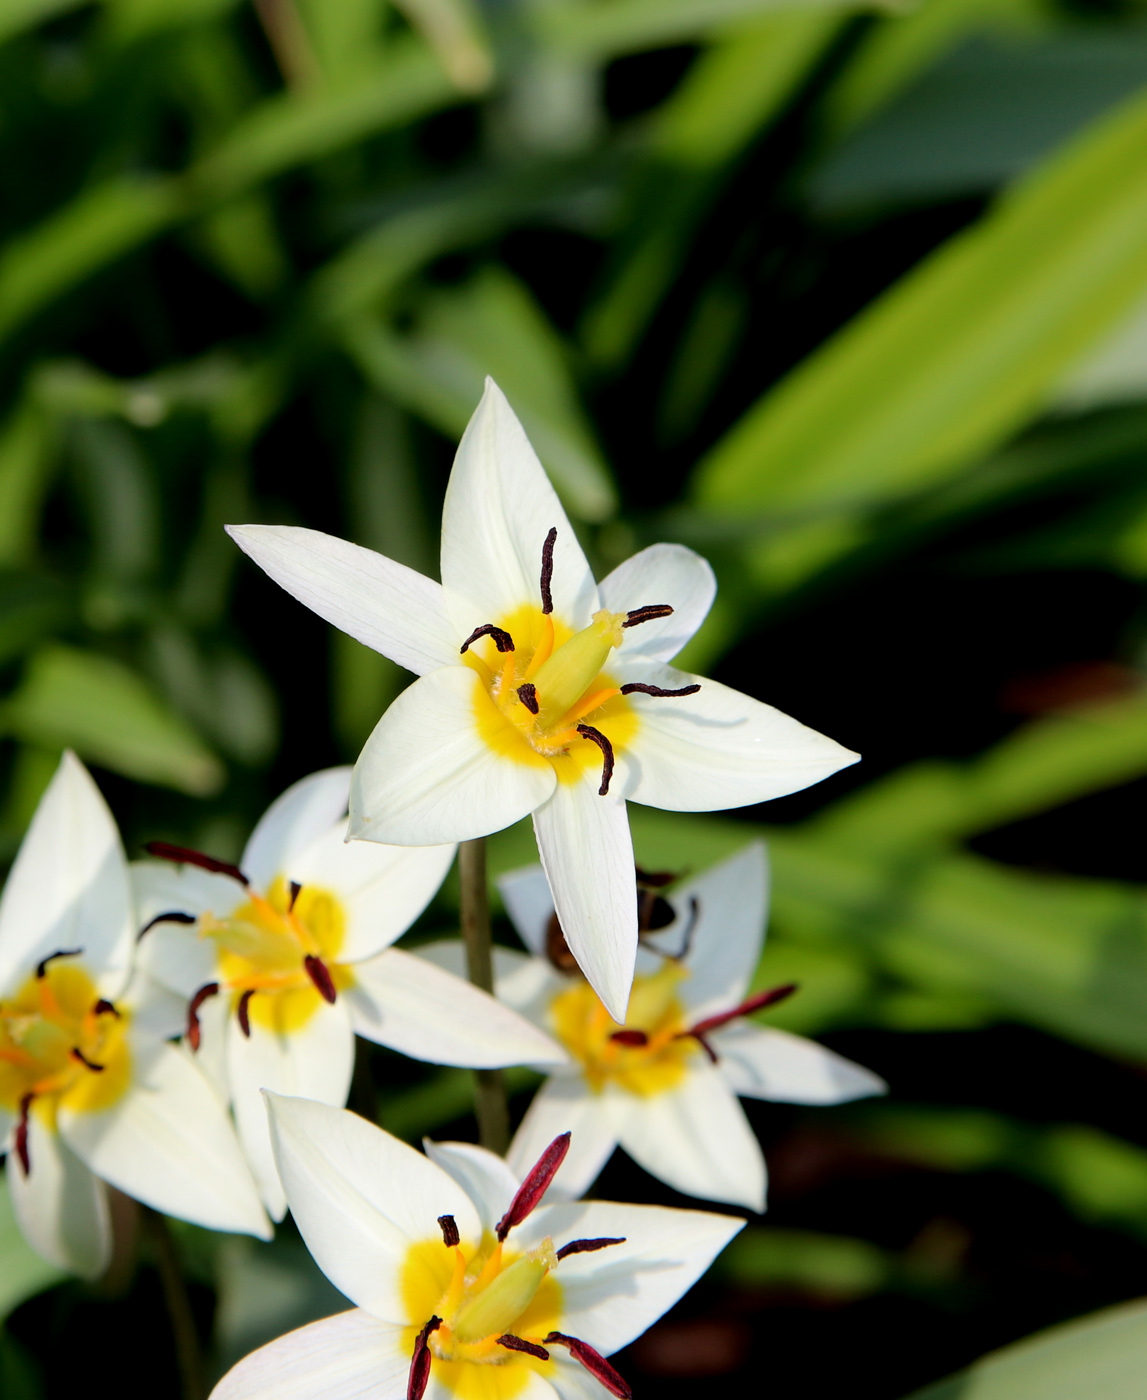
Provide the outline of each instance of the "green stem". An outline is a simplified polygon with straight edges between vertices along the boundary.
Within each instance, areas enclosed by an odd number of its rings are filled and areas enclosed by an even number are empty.
[[[489,993],[493,992],[492,944],[487,885],[485,838],[461,842],[459,856],[461,929],[466,949],[469,980],[476,986]],[[481,1145],[501,1155],[506,1152],[509,1142],[509,1112],[503,1077],[500,1070],[479,1069],[474,1071],[475,1085],[475,1108]]]
[[[145,1206],[143,1210],[145,1226],[150,1236],[172,1331],[180,1380],[182,1400],[203,1400],[207,1393],[206,1375],[199,1337],[177,1249],[165,1216]]]

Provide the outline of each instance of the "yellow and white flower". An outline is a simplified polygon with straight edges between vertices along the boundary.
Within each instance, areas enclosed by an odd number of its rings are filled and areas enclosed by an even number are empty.
[[[216,1387],[211,1400],[360,1400],[596,1400],[609,1394],[627,1400],[631,1389],[605,1358],[638,1337],[692,1285],[745,1222],[702,1212],[598,1202],[539,1204],[568,1144],[568,1133],[551,1143],[524,1180],[488,1151],[463,1144],[426,1144],[426,1157],[349,1112],[267,1095],[276,1153],[293,1216],[319,1267],[357,1307],[279,1338],[239,1363]]]
[[[709,810],[755,803],[798,790],[855,761],[858,756],[768,706],[710,680],[679,672],[668,664],[701,625],[716,593],[709,563],[682,545],[652,545],[597,583],[544,471],[504,396],[491,382],[461,441],[447,490],[442,524],[441,585],[367,549],[304,528],[250,525],[228,527],[233,539],[269,576],[322,617],[420,676],[385,712],[359,758],[351,789],[351,837],[402,845],[448,843],[489,834],[532,813],[539,851],[570,948],[613,1016],[624,1017],[637,943],[626,799],[672,810]]]
[[[120,835],[103,798],[81,763],[68,752],[42,798],[0,898],[0,1137],[8,1154],[6,1176],[17,1222],[31,1246],[55,1265],[91,1278],[108,1267],[112,1243],[106,1182],[160,1211],[216,1229],[268,1237],[272,1233],[224,1106],[209,1081],[183,1049],[166,1041],[180,1029],[181,1009],[175,999],[131,970],[137,923]]]
[[[421,913],[442,883],[455,852],[452,845],[410,848],[346,842],[349,767],[322,771],[297,782],[276,800],[256,825],[238,866],[158,842],[148,849],[178,864],[136,863],[131,869],[144,924],[141,958],[150,975],[185,999],[189,1040],[232,1101],[239,1134],[267,1208],[277,1220],[285,1213],[285,1200],[272,1157],[261,1088],[296,1094],[339,1106],[346,1102],[352,1075],[355,1032],[417,1059],[476,1068],[529,1062],[561,1063],[565,1055],[546,1033],[471,984],[391,946]]]
[[[497,995],[549,1030],[570,1054],[569,1065],[557,1069],[538,1092],[508,1152],[509,1165],[520,1170],[558,1130],[573,1129],[573,1145],[553,1188],[575,1198],[588,1189],[618,1144],[646,1170],[686,1194],[763,1211],[766,1192],[765,1160],[737,1096],[792,1103],[833,1104],[886,1091],[880,1077],[810,1040],[745,1018],[795,989],[790,986],[746,996],[764,944],[768,873],[764,847],[758,842],[699,876],[659,893],[660,877],[646,877],[639,898],[642,922],[638,968],[625,1024],[616,1022],[566,957],[543,873],[536,865],[513,873],[498,882],[508,911],[530,955],[496,949],[495,971]],[[445,968],[458,962],[457,943],[437,943],[419,951]]]

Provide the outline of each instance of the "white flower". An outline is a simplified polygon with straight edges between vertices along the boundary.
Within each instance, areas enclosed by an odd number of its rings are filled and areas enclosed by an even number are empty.
[[[183,1050],[164,1039],[179,1030],[180,1009],[170,996],[130,971],[137,924],[120,836],[103,798],[80,762],[68,752],[41,800],[0,899],[0,1137],[8,1154],[7,1179],[17,1222],[32,1248],[62,1268],[93,1278],[107,1268],[112,1246],[106,1182],[164,1213],[216,1229],[270,1236],[271,1231],[224,1107],[212,1086]]]
[[[756,803],[798,790],[857,760],[856,755],[757,700],[667,665],[703,622],[716,591],[708,562],[681,545],[652,545],[617,568],[598,586],[546,475],[503,395],[490,381],[462,440],[446,494],[442,526],[441,585],[368,550],[304,528],[252,525],[228,527],[234,539],[276,582],[330,622],[420,676],[381,718],[356,765],[351,800],[351,837],[406,845],[451,842],[486,835],[532,813],[539,851],[572,953],[613,1015],[623,1018],[637,950],[631,847],[624,798],[672,810],[708,810]]]
[[[639,1336],[686,1291],[745,1222],[702,1212],[597,1202],[538,1205],[568,1143],[568,1134],[554,1141],[523,1181],[489,1151],[463,1144],[426,1144],[427,1158],[351,1113],[267,1095],[277,1158],[293,1215],[317,1264],[357,1308],[288,1334],[244,1359],[218,1384],[211,1400],[402,1400],[555,1400],[592,1400],[610,1393],[625,1400],[630,1388],[605,1358]]]
[[[178,867],[142,862],[131,867],[141,915],[148,928],[142,942],[142,962],[152,976],[189,1001],[188,1036],[233,1102],[238,1131],[268,1210],[279,1220],[286,1202],[274,1167],[261,1088],[294,1093],[340,1106],[346,1102],[352,1075],[355,1032],[419,1060],[476,1067],[564,1060],[564,1054],[544,1032],[468,983],[390,946],[422,912],[441,884],[453,857],[454,846],[402,848],[345,841],[350,768],[337,768],[310,775],[284,792],[259,820],[237,867],[157,842],[151,852],[184,862]]]
[[[764,847],[757,842],[730,859],[674,889],[667,899],[656,891],[662,877],[647,877],[641,893],[642,930],[637,972],[625,1027],[614,1021],[566,956],[542,870],[535,866],[507,875],[499,883],[508,911],[531,956],[496,949],[496,989],[499,996],[554,1034],[570,1053],[570,1064],[555,1071],[536,1096],[508,1152],[509,1165],[521,1170],[562,1127],[573,1128],[574,1144],[555,1183],[555,1191],[578,1197],[590,1186],[618,1144],[645,1169],[685,1194],[764,1210],[766,1181],[765,1159],[736,1096],[795,1103],[832,1104],[886,1091],[880,1077],[812,1041],[742,1018],[793,990],[785,986],[745,999],[763,947],[768,875]],[[458,943],[438,943],[419,952],[447,968],[458,960]]]

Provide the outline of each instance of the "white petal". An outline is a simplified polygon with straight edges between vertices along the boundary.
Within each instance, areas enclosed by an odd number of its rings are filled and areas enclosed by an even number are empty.
[[[524,1249],[550,1236],[558,1247],[577,1238],[618,1237],[626,1242],[596,1252],[573,1255],[560,1262],[556,1276],[563,1290],[560,1330],[587,1342],[605,1356],[630,1343],[668,1310],[706,1270],[717,1255],[746,1222],[740,1218],[697,1211],[592,1201],[540,1207],[509,1238]]]
[[[291,859],[284,868],[287,876],[303,885],[323,887],[338,896],[347,918],[346,938],[338,954],[338,962],[356,962],[386,948],[411,926],[439,889],[451,865],[455,849],[453,844],[430,846],[392,846],[374,842],[346,841],[347,822],[339,822]]]
[[[677,1088],[648,1097],[607,1090],[617,1135],[624,1150],[649,1172],[685,1194],[738,1205],[760,1212],[765,1208],[766,1173],[763,1154],[738,1101],[717,1069],[698,1059]]]
[[[566,1062],[565,1052],[546,1033],[490,995],[425,960],[393,948],[353,967],[355,983],[345,994],[357,1033],[415,1058],[434,1063],[489,1068],[520,1064],[552,1065]]]
[[[422,575],[371,550],[314,530],[287,526],[245,525],[225,527],[234,540],[275,582],[325,620],[413,673],[422,674],[455,660],[461,640],[446,613],[441,585]]]
[[[340,1108],[346,1101],[353,1071],[354,1039],[346,997],[341,995],[333,1006],[321,1001],[305,1026],[282,1036],[250,1017],[250,1038],[244,1036],[234,1015],[227,1025],[227,1073],[240,1140],[269,1214],[277,1220],[283,1217],[286,1201],[274,1159],[265,1104],[260,1091],[268,1089],[278,1094],[295,1095]]]
[[[720,1057],[720,1069],[735,1093],[744,1096],[789,1103],[834,1104],[887,1092],[887,1085],[879,1076],[811,1040],[780,1030],[740,1021],[713,1033],[711,1043]]]
[[[180,912],[195,915],[209,911],[222,918],[247,900],[247,895],[240,883],[230,877],[207,871],[194,865],[152,861],[138,861],[129,865],[129,874],[140,931],[161,913]],[[141,940],[141,948],[151,936],[150,930]]]
[[[545,960],[497,946],[492,950],[496,998],[541,1028],[548,1029],[550,1006],[555,995],[569,985],[567,977],[557,973]],[[414,952],[419,959],[428,961],[457,977],[469,980],[465,947],[459,939],[420,945]]]
[[[240,866],[257,889],[265,891],[277,875],[284,874],[292,860],[330,830],[347,812],[351,771],[348,765],[315,772],[288,787],[270,806],[257,823],[245,847]]]
[[[82,963],[106,995],[117,994],[126,978],[135,935],[135,920],[124,854],[115,822],[99,790],[79,760],[70,751],[65,753],[35,812],[0,899],[0,991],[22,982],[39,960],[60,949],[83,949]]]
[[[637,944],[637,916],[633,853],[625,804],[618,798],[597,796],[596,776],[570,784],[559,784],[549,802],[534,813],[534,827],[538,848],[563,932],[574,958],[613,1018],[623,1025],[632,982]]]
[[[671,616],[643,623],[626,631],[622,654],[626,658],[637,657],[660,662],[669,662],[695,634],[710,610],[717,591],[716,578],[707,560],[681,544],[659,543],[646,548],[619,565],[599,584],[602,606],[614,612],[625,612],[647,605],[668,604],[675,610]]]
[[[492,1231],[509,1206],[521,1183],[520,1177],[515,1175],[504,1160],[491,1152],[473,1145],[453,1142],[436,1143],[424,1138],[423,1145],[427,1157],[448,1174],[467,1192],[479,1215],[483,1231]]]
[[[228,1371],[211,1393],[210,1400],[317,1400],[394,1400],[403,1393],[412,1360],[403,1339],[403,1328],[378,1321],[358,1308],[301,1327],[253,1352]]]
[[[418,1152],[354,1114],[301,1099],[286,1099],[269,1093],[268,1104],[278,1163],[295,1222],[320,1268],[346,1296],[380,1320],[406,1325],[410,1323],[403,1298],[401,1273],[410,1243],[439,1236],[438,1215],[453,1214],[463,1241],[476,1245],[482,1232],[479,1217],[466,1192],[450,1176]]]
[[[459,444],[443,507],[441,573],[448,608],[462,639],[483,623],[498,623],[522,605],[541,606],[540,577],[543,545],[550,529],[556,527],[552,592],[555,614],[576,631],[586,625],[599,605],[596,586],[583,553],[555,493],[520,424],[499,388],[488,378],[485,392]]]
[[[209,1228],[270,1238],[271,1231],[226,1112],[215,1091],[184,1050],[132,1029],[132,1086],[113,1107],[101,1112],[76,1112],[60,1108],[60,1132],[67,1145],[103,1180],[159,1211]]]
[[[681,883],[668,897],[678,916],[673,923],[646,940],[647,944],[671,955],[681,950],[691,917],[691,900],[697,900],[697,918],[685,963],[690,975],[679,990],[693,1020],[733,1008],[742,1000],[759,961],[763,945],[768,887],[768,866],[764,843],[756,842],[695,878]]]
[[[617,1136],[603,1097],[591,1092],[581,1075],[563,1074],[549,1079],[537,1092],[507,1152],[507,1160],[513,1171],[523,1178],[557,1136],[567,1131],[571,1133],[570,1149],[546,1196],[547,1201],[578,1199],[591,1186],[611,1156],[617,1144]]]
[[[137,966],[127,986],[117,1002],[117,1006],[130,1009],[133,1027],[148,1033],[161,1040],[173,1039],[183,1035],[187,1021],[187,999],[151,977]]]
[[[93,1279],[100,1276],[111,1262],[112,1234],[106,1188],[61,1140],[58,1134],[44,1127],[35,1111],[29,1117],[28,1147],[31,1170],[26,1178],[14,1155],[9,1157],[6,1174],[15,1218],[26,1241],[45,1259],[63,1269]]]
[[[700,692],[684,697],[656,698],[637,693],[629,696],[641,722],[625,753],[624,796],[646,805],[676,811],[706,811],[760,803],[804,788],[859,760],[859,756],[779,711],[714,681],[664,667],[635,663],[616,667],[624,683],[641,682],[672,690],[699,682]]]
[[[199,936],[194,926],[171,923],[161,923],[153,926],[144,936],[139,945],[139,964],[146,974],[186,1000],[207,983],[216,980],[218,967],[217,948],[213,941]]]
[[[509,872],[498,879],[497,884],[508,914],[523,943],[530,952],[540,957],[546,956],[546,932],[554,912],[553,898],[542,867],[536,864]]]
[[[551,764],[543,758],[521,763],[495,752],[479,734],[474,707],[482,682],[468,666],[452,666],[422,677],[402,693],[381,718],[367,742],[353,771],[350,837],[399,845],[435,845],[482,836],[515,823],[548,798],[557,783]]]
[[[609,1393],[586,1368],[576,1361],[561,1346],[551,1348],[551,1359],[555,1368],[548,1374],[553,1388],[562,1400],[604,1400]]]

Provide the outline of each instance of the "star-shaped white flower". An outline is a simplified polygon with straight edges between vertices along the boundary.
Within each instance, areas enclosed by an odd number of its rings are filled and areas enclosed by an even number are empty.
[[[256,825],[238,866],[156,842],[149,849],[181,864],[136,863],[131,868],[144,925],[141,958],[150,975],[188,1001],[187,1036],[233,1104],[238,1131],[268,1209],[277,1220],[285,1213],[285,1199],[275,1168],[260,1089],[269,1088],[340,1106],[346,1102],[352,1076],[355,1032],[419,1060],[481,1068],[564,1060],[564,1054],[546,1033],[468,982],[390,946],[422,912],[441,884],[453,857],[454,846],[398,847],[346,842],[349,767],[321,771],[294,784],[275,801]]]
[[[351,801],[351,837],[403,845],[453,842],[497,831],[532,813],[541,857],[572,953],[613,1015],[624,1018],[637,950],[631,845],[624,799],[672,810],[710,810],[756,803],[801,789],[856,761],[857,755],[756,700],[668,665],[705,619],[716,591],[709,563],[684,546],[663,544],[644,549],[597,585],[561,506],[519,423],[500,391],[490,382],[460,444],[444,502],[440,585],[370,550],[304,528],[250,525],[227,527],[235,540],[277,583],[333,624],[420,676],[383,715],[356,764]]]
[[[744,1019],[750,1012],[786,996],[791,986],[745,997],[764,944],[768,873],[764,846],[757,842],[700,876],[660,893],[665,876],[643,876],[641,949],[627,1021],[615,1022],[565,953],[543,872],[536,865],[507,875],[499,883],[508,911],[531,955],[495,949],[497,994],[556,1036],[571,1057],[539,1090],[511,1146],[507,1161],[521,1170],[561,1128],[573,1128],[574,1144],[555,1182],[555,1190],[576,1197],[588,1189],[618,1144],[645,1169],[685,1194],[765,1210],[766,1164],[737,1096],[793,1103],[832,1104],[881,1093],[887,1088],[878,1076],[810,1040]],[[460,945],[447,942],[428,945],[419,953],[447,969],[459,961]]]
[[[211,1400],[362,1400],[468,1400],[603,1400],[607,1393],[628,1400],[630,1387],[605,1358],[631,1342],[680,1298],[745,1222],[702,1212],[598,1202],[538,1205],[570,1141],[566,1134],[551,1144],[523,1180],[487,1150],[461,1144],[426,1144],[427,1158],[351,1113],[267,1095],[277,1158],[293,1216],[318,1265],[357,1308],[286,1335],[241,1361],[216,1387]]]
[[[271,1230],[226,1112],[212,1085],[183,1049],[166,1041],[182,1024],[179,1003],[131,969],[137,925],[124,853],[113,818],[93,781],[75,756],[67,752],[40,802],[0,899],[0,1141],[8,1155],[6,1175],[17,1221],[27,1240],[46,1260],[85,1277],[97,1277],[110,1261],[112,1241],[106,1183],[169,1215],[212,1228],[269,1237]]]

